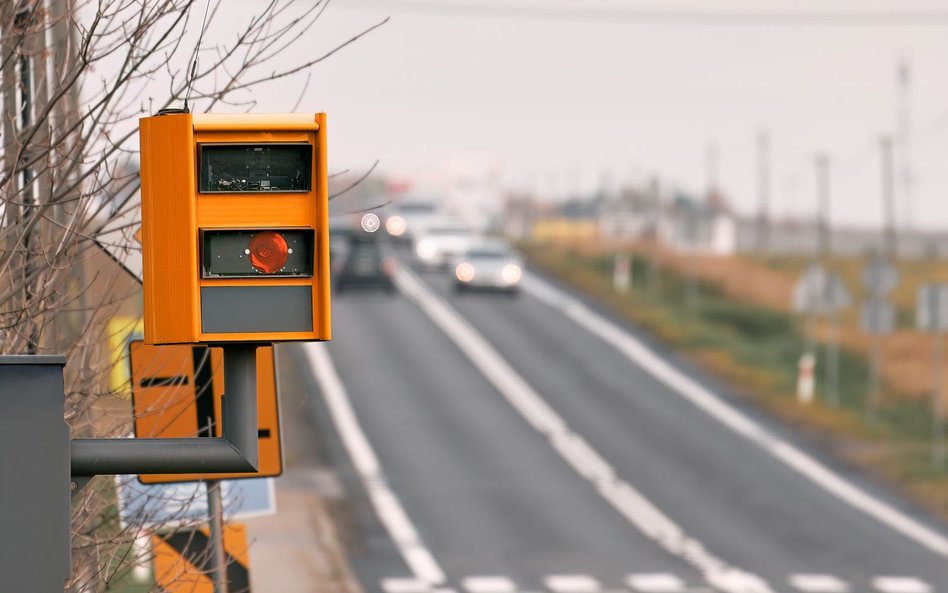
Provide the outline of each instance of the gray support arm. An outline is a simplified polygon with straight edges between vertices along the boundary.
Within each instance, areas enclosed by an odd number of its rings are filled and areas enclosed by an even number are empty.
[[[71,454],[71,473],[74,478],[118,474],[187,473],[249,473],[258,470],[258,433],[256,379],[256,344],[231,344],[223,346],[224,354],[225,394],[222,405],[222,438],[187,438],[175,439],[153,438],[131,439],[73,439],[70,444]]]

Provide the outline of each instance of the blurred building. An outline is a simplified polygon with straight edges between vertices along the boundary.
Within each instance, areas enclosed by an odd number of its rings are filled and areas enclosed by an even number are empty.
[[[735,212],[723,194],[714,191],[703,200],[679,191],[662,193],[653,188],[625,187],[611,195],[601,194],[586,199],[576,198],[560,203],[537,200],[535,196],[524,194],[509,194],[505,204],[503,230],[508,236],[518,239],[594,238],[622,242],[658,241],[675,251],[719,255],[760,252],[761,232],[765,232],[768,253],[787,255],[811,255],[818,249],[820,230],[817,220],[795,218],[773,219],[763,226],[759,217],[742,215]],[[879,249],[884,241],[881,229],[841,226],[830,229],[830,246],[833,253],[845,256],[860,256]],[[910,258],[948,257],[948,234],[931,231],[900,232],[896,240],[898,256]]]
[[[679,192],[667,197],[654,190],[646,191],[635,188],[623,188],[614,196],[605,197],[601,202],[597,216],[599,234],[603,239],[619,241],[634,241],[658,239],[662,243],[678,251],[698,252],[721,255],[734,254],[738,243],[737,235],[738,225],[733,212],[724,196],[719,193],[713,193],[704,201]]]
[[[530,239],[539,241],[562,240],[566,241],[596,239],[600,234],[597,226],[598,200],[591,201],[576,199],[557,204],[539,200],[530,194],[509,194],[505,200],[502,229],[505,235],[516,240]]]

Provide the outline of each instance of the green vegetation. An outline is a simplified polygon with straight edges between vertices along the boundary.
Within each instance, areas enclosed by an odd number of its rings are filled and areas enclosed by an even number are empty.
[[[659,271],[657,282],[647,260],[635,257],[632,267],[633,287],[626,293],[617,293],[612,286],[613,254],[600,249],[529,243],[520,246],[532,266],[581,290],[735,387],[736,392],[808,434],[843,459],[889,481],[942,516],[948,516],[948,471],[934,471],[931,462],[931,423],[928,398],[906,397],[884,384],[874,418],[868,412],[869,367],[864,353],[840,348],[839,407],[831,407],[823,397],[826,350],[823,344],[814,344],[817,358],[817,400],[808,406],[796,402],[796,387],[799,358],[809,345],[801,319],[791,312],[750,304],[725,295],[714,286],[689,279],[667,268]],[[760,262],[766,267],[802,269],[803,261]],[[854,269],[846,276],[859,278]]]

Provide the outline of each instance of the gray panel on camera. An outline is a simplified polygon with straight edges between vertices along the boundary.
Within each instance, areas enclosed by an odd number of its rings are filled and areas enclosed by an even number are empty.
[[[212,287],[206,286],[201,288],[201,304],[202,330],[206,333],[240,333],[313,332],[312,301],[312,286],[228,286]]]

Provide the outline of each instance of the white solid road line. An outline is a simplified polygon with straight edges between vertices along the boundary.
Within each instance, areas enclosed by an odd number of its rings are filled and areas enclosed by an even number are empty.
[[[873,579],[872,584],[873,588],[881,593],[932,593],[933,589],[926,583],[917,579],[910,577],[880,576]]]
[[[848,593],[851,589],[849,584],[832,575],[820,574],[796,574],[790,576],[788,580],[791,585],[802,592],[809,593]]]
[[[588,575],[550,575],[543,580],[547,588],[554,593],[599,593],[602,589],[601,583],[596,579]]]
[[[303,346],[328,407],[334,423],[370,498],[376,512],[416,579],[388,579],[382,583],[387,593],[425,593],[410,589],[419,582],[425,585],[425,592],[445,581],[445,575],[432,554],[424,544],[396,496],[388,485],[377,458],[354,413],[347,393],[332,362],[325,344],[310,343]]]
[[[618,478],[610,464],[580,436],[570,430],[564,421],[545,401],[469,323],[443,300],[434,294],[411,272],[400,266],[395,277],[397,286],[410,299],[449,337],[497,390],[535,429],[548,438],[553,448],[583,477],[593,484],[604,498],[634,526],[668,552],[695,567],[711,585],[726,593],[773,593],[772,589],[760,578],[732,566],[711,554],[704,545],[688,535],[658,508],[628,483]]]
[[[517,590],[517,586],[510,578],[499,576],[473,576],[462,579],[461,584],[464,589],[469,593],[515,593]]]
[[[938,554],[948,557],[948,538],[857,487],[809,455],[787,442],[776,437],[744,414],[664,360],[624,329],[591,310],[579,300],[529,273],[524,276],[521,287],[528,293],[558,310],[589,331],[614,347],[622,354],[705,412],[726,426],[764,449],[791,468],[848,504]]]
[[[646,574],[629,574],[626,579],[626,584],[634,591],[642,593],[683,593],[686,589],[686,585],[681,579],[674,575],[666,573],[652,573]]]

